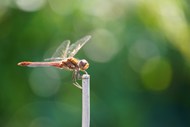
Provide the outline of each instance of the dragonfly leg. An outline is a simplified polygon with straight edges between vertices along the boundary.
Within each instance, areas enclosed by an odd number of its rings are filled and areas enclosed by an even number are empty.
[[[74,85],[80,89],[82,89],[82,85],[81,87],[77,82],[74,82],[73,85]]]
[[[84,73],[87,74],[88,74],[87,71],[83,70]]]
[[[77,70],[76,75],[77,80],[81,80],[82,78],[81,73],[80,75],[80,71],[78,71]]]
[[[80,75],[79,72],[80,71],[74,70],[73,73],[73,77],[72,75],[73,80],[73,84],[77,87],[81,89],[82,89],[82,86],[78,84],[76,80],[78,79],[78,75]]]

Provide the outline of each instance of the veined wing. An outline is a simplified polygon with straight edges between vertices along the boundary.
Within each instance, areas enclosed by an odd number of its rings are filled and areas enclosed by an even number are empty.
[[[77,42],[73,44],[69,47],[67,57],[73,57],[75,54],[76,56],[76,54],[80,49],[82,47],[87,43],[85,42],[89,42],[88,41],[91,37],[92,36],[88,35],[84,37],[77,41]]]
[[[45,61],[53,61],[65,59],[67,56],[68,51],[70,43],[70,40],[65,40],[67,41],[62,42],[62,44],[57,48],[55,52],[52,56],[53,57],[45,59]]]

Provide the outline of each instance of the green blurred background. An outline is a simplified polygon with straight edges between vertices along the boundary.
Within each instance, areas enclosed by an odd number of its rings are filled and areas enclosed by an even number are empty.
[[[190,4],[189,0],[100,0],[13,0],[0,0],[0,107],[0,127],[77,127],[81,126],[81,91],[72,85],[72,73],[55,68],[30,68],[16,66],[19,61],[41,61],[45,58],[50,57],[60,43],[65,40],[69,39],[74,42],[86,35],[92,35],[92,39],[84,46],[76,56],[78,58],[83,58],[89,61],[90,65],[88,72],[91,76],[91,127],[186,127],[190,126],[190,31]]]

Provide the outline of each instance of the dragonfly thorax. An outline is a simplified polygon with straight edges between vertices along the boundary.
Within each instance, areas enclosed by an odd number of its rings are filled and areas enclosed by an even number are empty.
[[[80,59],[78,65],[81,70],[85,70],[88,69],[89,65],[89,63],[84,59],[81,60]]]

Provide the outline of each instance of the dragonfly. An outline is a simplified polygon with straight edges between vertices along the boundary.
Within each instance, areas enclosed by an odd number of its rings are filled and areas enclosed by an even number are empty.
[[[82,89],[82,86],[76,81],[80,79],[81,79],[80,71],[84,72],[84,73],[88,74],[86,70],[89,68],[89,62],[88,64],[87,60],[83,59],[80,60],[74,57],[81,48],[90,40],[91,36],[89,35],[86,36],[80,39],[74,43],[70,45],[70,40],[63,41],[59,47],[56,50],[52,56],[52,57],[46,59],[42,62],[34,62],[26,61],[20,62],[16,65],[22,66],[33,67],[48,67],[52,66],[58,68],[67,70],[72,71],[73,71],[73,77],[72,75],[73,83],[74,85],[79,88]]]

